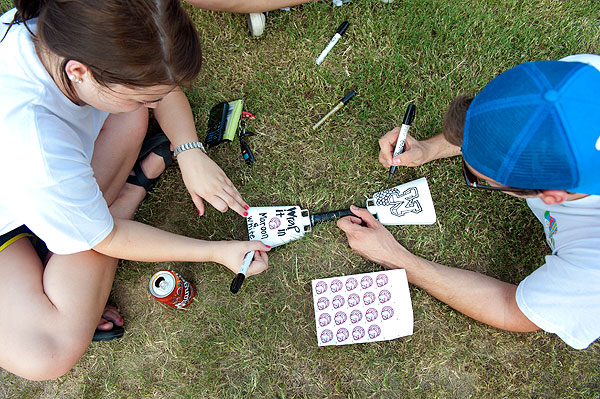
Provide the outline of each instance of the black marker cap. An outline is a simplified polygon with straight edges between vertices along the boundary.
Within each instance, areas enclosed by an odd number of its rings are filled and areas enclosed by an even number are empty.
[[[353,98],[356,93],[354,90],[351,90],[351,91],[347,93],[343,99],[340,101],[344,104],[346,104],[349,100]]]
[[[409,105],[406,112],[404,117],[403,124],[407,125],[411,125],[413,123],[415,115],[416,107],[414,104],[409,104]]]
[[[347,28],[348,28],[349,24],[349,22],[348,21],[344,21],[338,28],[336,32],[337,33],[341,35],[343,35]]]
[[[238,292],[241,287],[244,280],[245,279],[245,275],[241,273],[238,273],[238,274],[233,280],[230,287],[230,291],[234,294]]]

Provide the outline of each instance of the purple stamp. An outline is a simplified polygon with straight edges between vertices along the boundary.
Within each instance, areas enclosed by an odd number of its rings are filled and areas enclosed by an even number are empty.
[[[322,343],[326,343],[330,342],[333,338],[333,333],[331,330],[327,329],[326,329],[322,331],[320,337]]]
[[[356,326],[353,330],[352,332],[353,338],[354,340],[358,340],[364,337],[365,336],[365,332],[364,328],[360,326]]]
[[[365,305],[369,305],[375,302],[376,298],[375,294],[374,293],[369,291],[370,292],[366,292],[363,296],[363,302]]]
[[[330,283],[330,286],[331,292],[335,293],[341,290],[343,286],[343,285],[341,281],[342,280],[336,279]]]
[[[337,309],[343,306],[345,302],[344,297],[340,295],[336,295],[333,299],[333,306],[336,310]]]
[[[357,294],[353,293],[348,296],[348,306],[351,307],[358,305],[360,302],[360,298]]]
[[[355,323],[359,322],[362,318],[362,313],[358,310],[353,310],[350,314],[350,319],[352,323]]]
[[[324,313],[320,315],[318,321],[320,326],[323,327],[327,325],[331,322],[332,318],[331,317],[328,313]]]
[[[371,325],[368,330],[369,338],[372,339],[376,338],[377,337],[381,334],[381,328],[377,325],[373,324],[375,325]]]
[[[388,282],[388,276],[384,274],[381,274],[376,277],[376,283],[378,287],[381,287],[387,284]]]
[[[387,290],[381,290],[379,294],[379,299],[380,303],[383,303],[388,302],[391,298],[391,293]]]
[[[378,313],[376,309],[372,308],[369,308],[365,313],[365,319],[369,322],[373,321],[374,320],[378,317]]]
[[[320,281],[316,283],[315,287],[315,291],[318,295],[322,294],[327,291],[327,285],[325,282],[321,281]]]
[[[364,289],[366,289],[372,286],[373,284],[373,279],[369,276],[365,276],[361,278],[361,287]]]
[[[353,290],[354,289],[358,286],[358,282],[355,278],[351,277],[346,280],[346,290],[349,291]]]
[[[340,325],[344,323],[347,319],[347,315],[343,312],[342,313],[341,311],[336,313],[334,318],[335,322],[336,325]]]
[[[383,320],[387,320],[394,316],[394,311],[392,307],[388,306],[384,306],[381,311],[381,316]]]
[[[342,342],[349,338],[349,334],[350,335],[348,330],[345,328],[341,328],[337,330],[336,337],[338,342]]]
[[[319,310],[323,310],[327,308],[329,305],[329,301],[326,297],[322,297],[318,299],[317,303],[317,307]]]

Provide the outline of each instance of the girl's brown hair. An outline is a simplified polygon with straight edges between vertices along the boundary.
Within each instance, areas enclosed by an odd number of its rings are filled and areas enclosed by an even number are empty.
[[[65,65],[70,60],[75,60],[87,65],[97,82],[106,86],[123,85],[134,88],[161,85],[190,85],[199,72],[201,65],[201,51],[199,38],[194,25],[178,0],[14,0],[17,11],[14,22],[27,21],[37,16],[37,39],[43,48],[63,58],[60,75],[66,88],[72,88],[65,72]]]

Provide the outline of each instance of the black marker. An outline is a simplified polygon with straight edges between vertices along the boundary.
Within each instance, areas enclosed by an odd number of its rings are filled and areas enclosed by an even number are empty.
[[[415,113],[416,108],[414,104],[409,104],[406,112],[404,118],[394,151],[393,156],[394,157],[402,153],[407,135],[410,127],[414,119]],[[389,172],[389,179],[392,179],[394,173],[397,167],[398,166],[391,165]]]
[[[348,21],[344,21],[338,28],[335,34],[327,46],[321,53],[316,60],[316,65],[320,65],[329,52],[335,45],[339,40],[349,26],[349,22]]]

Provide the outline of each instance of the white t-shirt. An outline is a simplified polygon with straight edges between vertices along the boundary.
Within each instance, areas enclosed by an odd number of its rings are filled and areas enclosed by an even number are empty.
[[[528,205],[544,226],[548,244],[552,250],[552,255],[546,256],[546,263],[537,269],[519,284],[516,294],[516,300],[520,309],[531,321],[544,330],[556,334],[574,349],[585,349],[600,336],[600,196],[589,196],[581,199],[548,206],[539,199],[527,199]],[[600,55],[580,54],[564,58],[560,61],[589,63],[600,71]]]
[[[106,238],[113,228],[113,222],[111,214],[94,177],[91,162],[95,141],[108,114],[87,106],[76,106],[60,91],[37,57],[31,35],[22,23],[11,27],[0,46],[0,164],[2,191],[0,198],[0,235],[24,224],[45,242],[51,251],[58,254],[68,254],[90,249]],[[3,35],[14,14],[14,8],[0,17],[0,37]],[[35,20],[26,22],[35,33]]]

